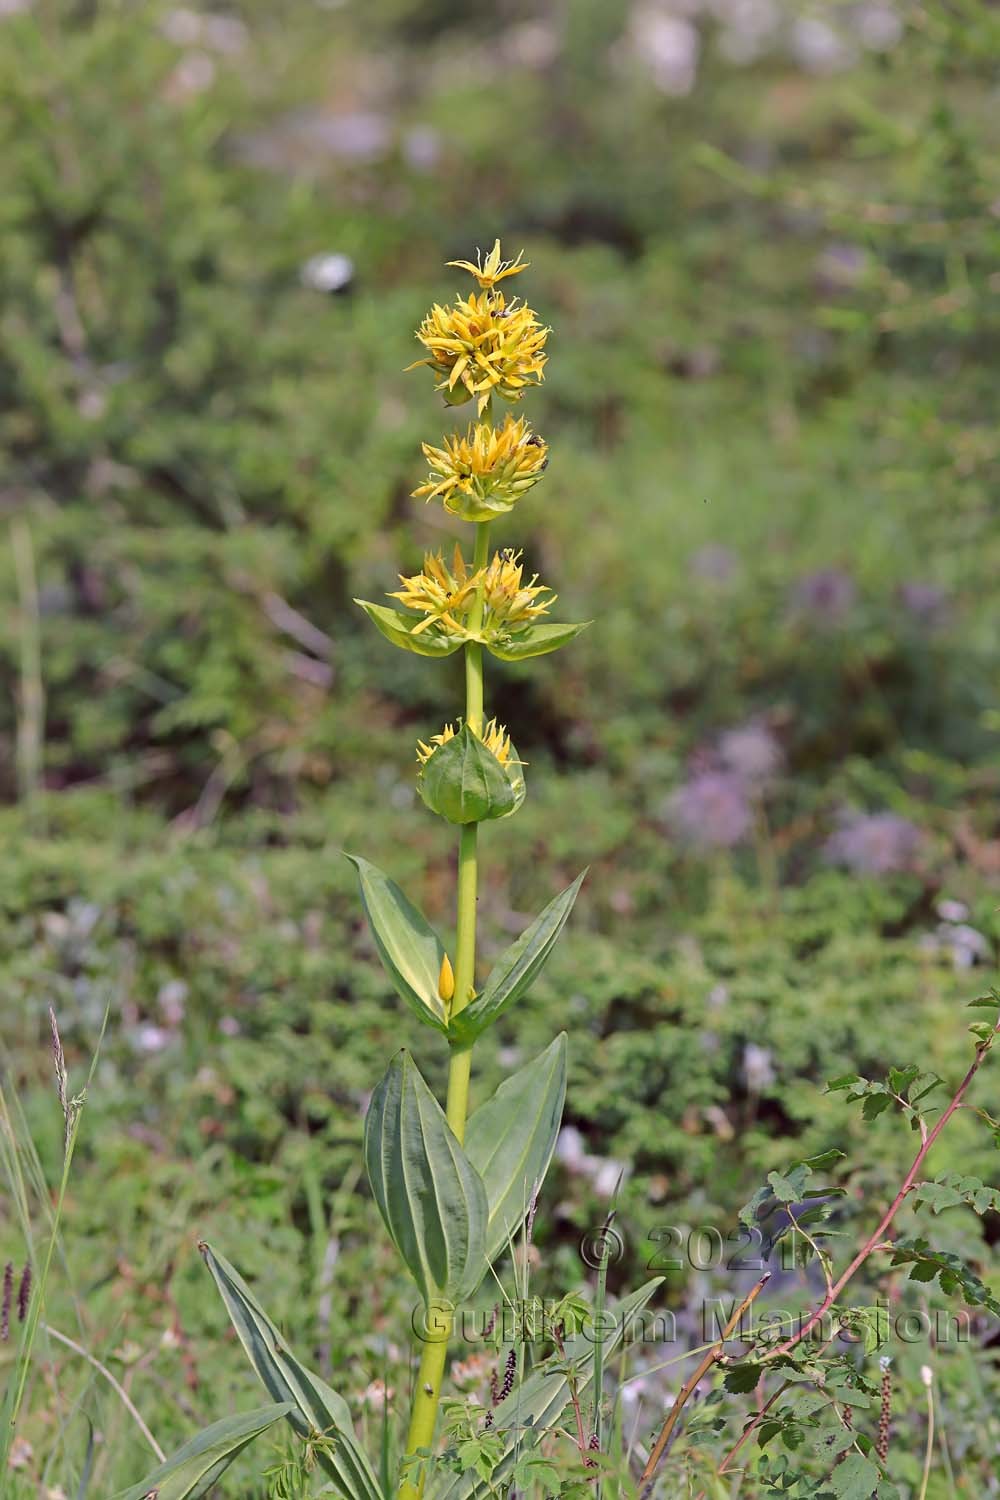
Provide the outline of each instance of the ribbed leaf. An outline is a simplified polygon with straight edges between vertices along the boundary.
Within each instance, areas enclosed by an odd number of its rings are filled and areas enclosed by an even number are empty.
[[[428,1500],[486,1500],[497,1493],[498,1482],[508,1477],[525,1445],[533,1435],[555,1426],[569,1402],[570,1396],[564,1361],[548,1361],[527,1377],[495,1411],[491,1431],[505,1439],[504,1454],[488,1482],[471,1471],[455,1479],[443,1475],[428,1491]],[[663,1278],[656,1278],[619,1303],[606,1309],[602,1342],[605,1361],[613,1354]],[[585,1394],[593,1372],[594,1333],[592,1329],[565,1340],[566,1356],[576,1375],[578,1395]]]
[[[463,725],[454,736],[438,747],[423,766],[417,786],[426,805],[452,823],[465,824],[499,818],[513,811],[523,798],[524,779],[519,765],[515,763],[505,768],[468,725]]]
[[[470,1042],[480,1035],[507,1007],[527,991],[544,966],[571,912],[581,885],[587,874],[585,869],[578,878],[547,906],[540,915],[506,951],[497,962],[487,979],[482,991],[450,1021],[449,1036],[460,1042]]]
[[[339,1493],[351,1500],[381,1500],[381,1491],[368,1460],[355,1438],[348,1404],[320,1378],[299,1362],[234,1267],[204,1242],[199,1248],[220,1292],[237,1335],[264,1386],[275,1399],[289,1405],[288,1418],[295,1431],[304,1438],[316,1433],[336,1437],[333,1453],[317,1448],[317,1461],[335,1483]]]
[[[441,1031],[446,1031],[446,1011],[437,989],[445,949],[421,912],[408,899],[397,885],[376,866],[363,858],[348,854],[348,858],[357,869],[362,899],[376,945],[387,973],[398,993],[425,1023]]]
[[[474,1112],[468,1123],[464,1149],[484,1181],[489,1211],[486,1239],[487,1257],[492,1261],[501,1255],[524,1219],[535,1187],[542,1181],[549,1165],[561,1122],[566,1089],[566,1037],[564,1032],[541,1054],[501,1084],[494,1095]]]
[[[459,649],[463,642],[461,638],[444,634],[434,625],[414,636],[413,627],[421,622],[416,617],[394,609],[359,599],[353,601],[362,608],[383,636],[397,647],[425,657],[447,657]]]
[[[120,1493],[115,1500],[147,1500],[152,1495],[158,1500],[193,1500],[205,1494],[238,1454],[250,1443],[290,1412],[287,1402],[263,1407],[242,1415],[228,1417],[206,1428],[154,1470],[140,1483]]]
[[[387,1229],[426,1302],[443,1299],[457,1304],[469,1297],[479,1284],[487,1266],[485,1244],[488,1210],[485,1188],[409,1054],[403,1050],[394,1057],[372,1097],[365,1128],[366,1165],[375,1198]]]
[[[520,661],[550,653],[569,643],[593,622],[563,624],[546,622],[536,623],[513,635],[502,643],[488,643],[487,648],[495,657],[507,661]]]

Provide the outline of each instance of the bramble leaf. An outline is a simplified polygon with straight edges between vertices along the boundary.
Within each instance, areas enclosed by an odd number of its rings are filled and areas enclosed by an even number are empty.
[[[879,1481],[880,1471],[876,1465],[859,1453],[851,1453],[834,1468],[829,1481],[837,1500],[870,1500]]]

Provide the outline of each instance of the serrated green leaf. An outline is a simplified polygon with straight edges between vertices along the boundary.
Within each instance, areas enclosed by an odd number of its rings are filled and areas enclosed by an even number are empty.
[[[566,1036],[563,1032],[538,1057],[500,1084],[495,1094],[475,1111],[468,1122],[464,1150],[484,1181],[488,1205],[486,1255],[493,1262],[504,1250],[523,1221],[535,1189],[543,1180],[552,1156],[561,1121],[566,1089]]]
[[[421,623],[416,617],[386,606],[355,598],[355,603],[361,607],[383,636],[397,647],[421,656],[439,658],[450,656],[463,645],[462,638],[444,632],[434,624],[414,636],[413,628]]]
[[[802,1172],[793,1168],[787,1175],[774,1171],[770,1172],[767,1179],[772,1191],[779,1202],[786,1204],[798,1203],[801,1199],[805,1178]]]
[[[826,1092],[832,1092],[845,1090],[865,1081],[861,1076],[855,1073],[846,1073],[828,1081],[826,1087]]]
[[[437,748],[423,766],[418,781],[418,790],[426,805],[452,823],[462,825],[505,817],[518,809],[525,796],[524,776],[512,746],[510,763],[504,767],[468,725],[463,724],[455,735]]]
[[[394,1057],[372,1097],[365,1125],[365,1156],[371,1187],[386,1227],[426,1303],[444,1300],[458,1305],[472,1295],[487,1270],[486,1241],[488,1210],[486,1191],[481,1178],[452,1131],[442,1111],[409,1054],[403,1050]]]
[[[572,641],[593,622],[588,621],[574,624],[562,624],[551,622],[535,623],[501,641],[487,642],[487,649],[497,658],[509,662],[525,660],[553,652]]]
[[[879,1481],[880,1472],[877,1466],[859,1453],[852,1453],[837,1464],[830,1477],[830,1485],[837,1500],[870,1500]]]
[[[447,1030],[446,1009],[437,989],[445,949],[418,908],[413,905],[398,886],[375,865],[358,856],[347,854],[358,875],[363,904],[382,963],[397,992],[424,1022],[440,1031]]]
[[[449,1034],[454,1040],[472,1042],[511,1004],[527,992],[545,965],[571,912],[587,871],[583,870],[575,881],[548,904],[539,916],[503,954],[494,966],[481,991],[450,1023]]]
[[[726,1372],[724,1378],[725,1389],[732,1394],[744,1394],[753,1391],[759,1383],[764,1368],[758,1363],[749,1361],[730,1367]]]
[[[248,1413],[228,1417],[209,1426],[150,1473],[138,1484],[118,1494],[114,1500],[147,1500],[152,1494],[158,1500],[195,1500],[206,1493],[238,1454],[250,1443],[288,1414],[292,1408],[287,1402],[262,1407]]]
[[[323,1447],[317,1450],[317,1461],[347,1500],[381,1500],[379,1487],[367,1458],[355,1439],[348,1403],[299,1361],[234,1267],[203,1242],[200,1251],[221,1295],[238,1338],[265,1388],[276,1400],[289,1404],[288,1419],[301,1438],[317,1433],[336,1437],[332,1454]]]

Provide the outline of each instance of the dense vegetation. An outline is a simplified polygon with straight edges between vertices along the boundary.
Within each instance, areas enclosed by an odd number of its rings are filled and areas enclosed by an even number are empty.
[[[995,360],[998,326],[997,12],[972,0],[897,7],[899,28],[863,30],[874,5],[817,7],[834,52],[805,54],[796,6],[736,65],[737,6],[677,7],[673,72],[661,49],[667,5],[469,8],[414,0],[210,13],[44,0],[0,20],[0,455],[3,511],[0,733],[2,1061],[50,1181],[64,1128],[51,1079],[47,1007],[55,1008],[77,1089],[111,1007],[77,1152],[50,1321],[111,1369],[166,1447],[212,1416],[228,1412],[251,1386],[194,1252],[200,1233],[236,1250],[283,1320],[379,1429],[371,1381],[399,1381],[407,1293],[358,1183],[362,1108],[389,1049],[418,1030],[387,995],[340,850],[361,847],[448,922],[452,854],[447,832],[413,812],[413,742],[440,721],[440,675],[384,647],[351,605],[452,536],[445,518],[409,499],[436,406],[402,374],[425,303],[452,290],[439,264],[500,233],[531,260],[533,302],[557,330],[558,364],[533,406],[554,462],[517,532],[571,618],[601,623],[534,671],[498,669],[491,709],[510,707],[531,772],[532,819],[488,829],[480,910],[487,956],[589,862],[571,932],[517,1018],[516,1048],[538,1052],[559,1015],[572,1034],[566,1132],[535,1233],[543,1265],[568,1273],[626,1163],[613,1283],[632,1284],[665,1224],[730,1231],[763,1173],[835,1144],[850,1154],[845,1228],[898,1182],[909,1132],[887,1113],[865,1123],[824,1082],[915,1061],[957,1081],[969,1050],[963,1006],[994,980],[1000,869]],[[146,1457],[140,1434],[103,1376],[53,1344],[16,1451],[24,1495],[72,1496],[92,1460],[94,1495],[134,1480]],[[955,1475],[936,1470],[928,1497],[998,1494],[995,1325],[977,1324],[974,1344],[935,1354]],[[899,1346],[898,1483],[918,1493],[923,1345]],[[940,1241],[984,1270],[1000,1219],[961,1208],[941,1220]],[[935,1167],[995,1176],[988,1138],[960,1117]],[[680,1319],[727,1274],[688,1270],[667,1285]],[[515,1030],[504,1021],[481,1047],[493,1081],[512,1065]],[[321,291],[311,258],[336,253],[354,262],[345,290]],[[0,1261],[23,1254],[17,1216],[0,1208]],[[675,1376],[647,1379],[651,1424]],[[48,1198],[32,1183],[31,1216],[41,1235]]]

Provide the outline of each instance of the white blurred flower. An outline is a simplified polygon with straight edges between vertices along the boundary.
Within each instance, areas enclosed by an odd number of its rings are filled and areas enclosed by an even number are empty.
[[[437,165],[441,156],[441,138],[439,132],[429,125],[415,125],[405,132],[402,143],[403,156],[409,166],[415,170],[429,172]]]
[[[834,73],[848,68],[854,60],[854,51],[846,39],[826,21],[815,15],[798,17],[792,26],[791,37],[791,50],[796,61],[809,72],[822,75]]]
[[[166,82],[167,97],[176,102],[181,102],[198,95],[210,88],[216,78],[216,64],[208,53],[201,51],[192,51],[182,58]]]
[[[346,290],[350,285],[354,277],[355,271],[354,263],[348,255],[338,252],[327,252],[311,257],[303,266],[300,272],[300,279],[303,285],[311,290],[332,294]]]
[[[171,1040],[171,1032],[165,1028],[151,1024],[144,1024],[139,1027],[135,1036],[135,1046],[138,1051],[148,1054],[154,1054],[161,1051],[168,1046]]]
[[[748,1042],[745,1047],[743,1057],[743,1071],[747,1086],[751,1093],[758,1094],[773,1086],[776,1081],[776,1075],[773,1064],[771,1050],[753,1042]]]
[[[555,61],[560,52],[560,38],[555,28],[542,20],[534,19],[509,27],[505,33],[503,44],[506,55],[515,66],[530,69],[543,70]]]
[[[865,47],[873,51],[888,51],[898,44],[902,37],[904,28],[901,17],[890,5],[883,3],[875,3],[864,7],[857,18],[856,27],[860,40]]]
[[[674,96],[684,96],[691,92],[696,80],[700,53],[700,36],[697,28],[692,22],[672,13],[659,4],[647,0],[632,12],[629,25],[629,46],[634,55],[648,71],[655,86],[663,93]]]

